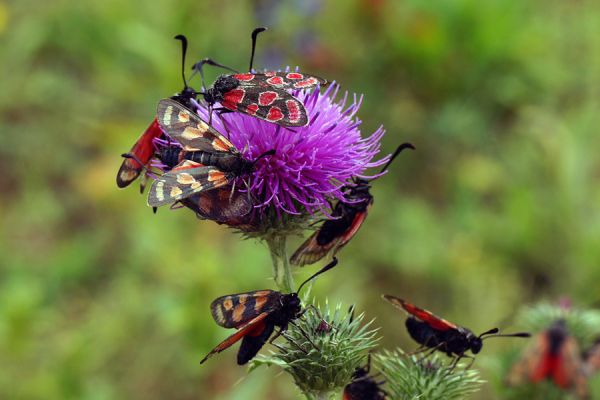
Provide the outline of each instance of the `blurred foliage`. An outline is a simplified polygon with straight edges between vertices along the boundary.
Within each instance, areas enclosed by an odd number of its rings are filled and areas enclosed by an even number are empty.
[[[191,60],[209,57],[242,70],[248,63],[250,29],[261,24],[271,27],[259,43],[257,66],[301,65],[302,69],[340,82],[348,91],[366,94],[361,113],[366,132],[383,123],[388,130],[384,148],[390,151],[401,141],[412,141],[418,149],[395,164],[392,172],[374,185],[375,204],[362,231],[339,255],[341,267],[319,278],[314,295],[354,305],[381,326],[384,347],[412,349],[400,315],[380,301],[380,293],[398,294],[478,332],[496,326],[517,329],[512,318],[517,305],[567,295],[582,306],[597,307],[600,276],[600,162],[595,152],[600,145],[600,4],[590,1],[450,0],[352,0],[123,2],[112,0],[62,1],[0,0],[0,120],[3,145],[0,149],[0,231],[0,398],[39,399],[297,399],[291,379],[264,368],[249,376],[235,365],[233,348],[200,367],[199,358],[229,333],[215,325],[209,315],[209,301],[222,294],[272,287],[268,249],[208,222],[197,222],[190,212],[161,210],[153,216],[135,187],[119,192],[114,181],[121,157],[152,119],[157,101],[181,89],[179,45],[171,38],[178,33],[189,35]],[[486,346],[476,365],[488,381],[485,359],[493,359],[503,347],[520,345],[499,340]],[[495,398],[486,384],[478,399]],[[298,282],[317,269],[299,272]]]

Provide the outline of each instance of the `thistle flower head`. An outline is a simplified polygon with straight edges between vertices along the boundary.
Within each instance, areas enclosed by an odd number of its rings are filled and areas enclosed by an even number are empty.
[[[331,200],[345,201],[343,187],[352,177],[364,177],[367,169],[379,166],[387,161],[388,157],[373,161],[380,148],[380,141],[385,131],[381,127],[368,137],[362,137],[360,130],[361,121],[356,116],[362,102],[362,97],[346,94],[338,97],[339,85],[332,84],[325,90],[302,91],[293,93],[303,104],[310,119],[309,125],[302,127],[287,128],[237,112],[219,115],[213,112],[211,126],[230,139],[246,160],[253,160],[268,151],[274,150],[275,154],[265,157],[257,163],[250,176],[242,177],[247,186],[240,182],[240,191],[247,190],[254,203],[254,211],[250,218],[252,223],[266,219],[276,219],[284,225],[288,221],[329,211]],[[198,110],[199,116],[208,121],[209,109],[200,103]],[[154,143],[160,147],[166,144],[158,140]]]

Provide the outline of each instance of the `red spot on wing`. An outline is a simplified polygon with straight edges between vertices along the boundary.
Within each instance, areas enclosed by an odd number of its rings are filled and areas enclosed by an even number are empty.
[[[266,117],[267,120],[272,121],[277,121],[282,120],[284,116],[280,108],[273,106],[275,107],[271,107]]]
[[[302,88],[309,87],[317,85],[318,81],[316,78],[312,77],[309,78],[298,82],[297,82],[293,85],[295,89],[296,88]]]
[[[288,111],[288,116],[289,120],[293,123],[299,121],[301,118],[301,113],[300,109],[299,104],[297,101],[293,100],[288,100],[287,99],[286,104]]]
[[[273,104],[273,103],[278,97],[277,93],[272,91],[266,91],[259,94],[259,98],[258,103],[262,106],[267,106]]]
[[[233,77],[238,80],[241,81],[250,81],[254,79],[255,77],[255,75],[250,73],[247,73],[243,74],[234,74]]]
[[[270,77],[274,76],[278,73],[274,71],[268,71],[264,73],[265,76]]]
[[[283,78],[279,76],[274,76],[269,78],[265,81],[269,84],[275,86],[279,86],[284,84]]]
[[[254,103],[252,103],[247,106],[246,113],[249,115],[255,115],[257,110],[259,109],[258,104]]]
[[[223,94],[223,100],[222,104],[226,107],[227,107],[226,103],[231,104],[238,104],[242,102],[245,94],[245,90],[243,89],[233,89]]]
[[[304,77],[304,75],[299,73],[288,73],[286,76],[287,79],[294,79],[292,80],[303,79]]]

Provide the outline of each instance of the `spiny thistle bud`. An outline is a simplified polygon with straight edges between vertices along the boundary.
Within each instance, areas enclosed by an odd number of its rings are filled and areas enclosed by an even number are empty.
[[[342,311],[342,307],[339,303],[332,311],[327,303],[323,309],[311,308],[285,333],[286,341],[278,346],[278,351],[269,356],[260,356],[253,360],[251,370],[263,365],[278,365],[291,375],[299,389],[309,398],[327,398],[330,394],[339,393],[350,382],[357,367],[361,367],[365,362],[367,354],[377,343],[376,329],[370,329],[373,320],[363,324],[364,313],[354,317],[353,308],[348,312]]]
[[[393,352],[386,351],[382,354],[375,355],[375,366],[382,374],[386,382],[385,390],[390,394],[390,398],[396,400],[412,400],[416,399],[439,400],[455,400],[464,399],[478,390],[484,381],[480,379],[479,373],[473,369],[465,369],[466,364],[460,363],[454,367],[444,366],[436,354],[420,360],[419,355],[410,356],[399,349]]]

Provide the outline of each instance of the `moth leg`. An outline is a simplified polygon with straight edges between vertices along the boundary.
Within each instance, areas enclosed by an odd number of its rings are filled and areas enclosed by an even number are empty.
[[[307,333],[298,325],[292,321],[289,323],[296,327],[308,342],[318,351],[320,350],[309,337]]]
[[[280,334],[287,340],[301,351],[306,354],[310,354],[305,350],[291,337],[285,333]]]

